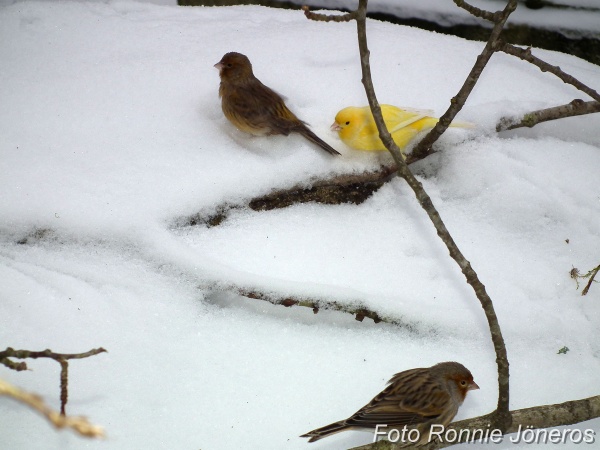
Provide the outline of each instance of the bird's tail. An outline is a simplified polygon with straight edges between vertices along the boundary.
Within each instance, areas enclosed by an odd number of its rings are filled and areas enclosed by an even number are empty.
[[[419,120],[408,126],[414,128],[419,131],[433,128],[438,122],[438,118],[430,117],[426,117]],[[477,126],[472,123],[464,121],[453,121],[450,123],[450,127],[461,128],[474,128]]]
[[[342,431],[352,428],[353,426],[347,425],[345,421],[339,421],[317,429],[311,431],[299,437],[303,437],[310,438],[308,442],[314,442],[323,438]]]
[[[450,125],[450,127],[462,128],[473,129],[471,128],[476,128],[476,125],[472,123],[463,121],[452,121]]]
[[[320,138],[313,132],[305,126],[303,126],[297,130],[301,134],[305,137],[305,138],[314,143],[332,155],[340,155],[340,153],[334,149],[328,144]]]

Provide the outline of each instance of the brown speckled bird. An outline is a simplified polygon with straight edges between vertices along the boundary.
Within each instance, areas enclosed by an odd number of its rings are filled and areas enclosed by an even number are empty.
[[[219,90],[219,94],[222,100],[222,110],[227,119],[240,130],[257,136],[272,135],[288,135],[295,132],[300,134],[332,155],[339,155],[339,153],[316,135],[299,119],[288,109],[280,95],[263,84],[254,76],[251,63],[245,55],[233,51],[224,55],[222,59],[215,66],[219,71],[221,81]]]
[[[474,381],[471,372],[461,364],[456,362],[441,362],[429,368],[417,368],[401,372],[393,376],[385,389],[349,418],[311,431],[301,436],[310,438],[309,443],[339,432],[354,429],[374,429],[378,425],[387,425],[387,429],[401,429],[406,425],[407,429],[416,428],[419,432],[420,439],[411,445],[422,445],[428,442],[431,425],[437,424],[446,427],[456,415],[468,392],[480,388]]]

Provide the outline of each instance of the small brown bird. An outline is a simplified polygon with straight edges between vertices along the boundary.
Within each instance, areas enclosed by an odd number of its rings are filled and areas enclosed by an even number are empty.
[[[251,63],[245,55],[233,51],[224,55],[222,59],[215,66],[219,71],[221,81],[218,95],[222,98],[222,110],[227,119],[240,130],[256,136],[273,135],[281,134],[286,136],[293,132],[300,134],[332,155],[339,155],[339,153],[316,135],[299,119],[288,109],[280,95],[263,84],[254,76]]]
[[[309,443],[336,433],[352,429],[375,429],[377,425],[387,425],[387,429],[400,429],[405,426],[409,429],[416,428],[419,432],[419,440],[411,445],[423,445],[429,441],[429,431],[432,425],[439,425],[446,427],[456,415],[468,392],[480,388],[474,381],[471,372],[461,364],[456,362],[441,362],[429,368],[417,368],[398,373],[392,377],[385,389],[349,418],[311,431],[301,436],[310,438]]]

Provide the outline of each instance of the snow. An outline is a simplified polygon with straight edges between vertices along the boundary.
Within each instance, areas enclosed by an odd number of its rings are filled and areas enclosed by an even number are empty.
[[[0,6],[0,261],[0,341],[4,346],[69,353],[104,346],[109,353],[70,363],[68,414],[84,415],[107,428],[107,440],[96,442],[53,430],[35,414],[7,400],[0,401],[0,447],[8,449],[185,448],[339,449],[371,442],[371,433],[347,432],[309,445],[297,435],[350,415],[379,392],[394,372],[456,359],[470,368],[482,390],[471,393],[456,419],[489,413],[498,399],[495,358],[482,309],[405,183],[395,179],[360,206],[304,204],[267,212],[233,209],[220,226],[184,226],[187,217],[212,214],[225,204],[243,206],[253,197],[343,173],[360,173],[391,159],[387,154],[363,154],[345,147],[329,127],[339,108],[365,105],[354,25],[308,22],[300,12],[256,7],[190,8],[125,1],[97,2],[17,2]],[[554,77],[507,55],[495,55],[458,119],[477,123],[475,130],[451,130],[440,140],[438,153],[412,166],[494,301],[507,344],[511,370],[511,405],[514,409],[598,395],[600,290],[595,284],[584,298],[568,275],[573,265],[584,272],[598,264],[600,202],[597,189],[600,154],[599,115],[572,118],[496,135],[494,126],[503,115],[559,105],[585,96]],[[369,20],[369,40],[374,81],[380,102],[445,111],[481,50],[483,44]],[[218,72],[212,67],[226,51],[247,53],[260,80],[287,97],[288,105],[344,156],[333,159],[298,136],[253,138],[236,131],[223,117],[217,96]],[[236,296],[234,287],[274,294],[363,305],[409,326],[358,322],[344,313],[277,306]],[[29,372],[1,371],[1,378],[42,395],[51,405],[58,406],[58,363],[32,359]],[[597,89],[600,79],[600,68],[568,55],[534,49],[534,53]],[[576,427],[599,429],[599,419]],[[507,441],[496,448],[516,448]],[[571,351],[556,355],[565,344]]]

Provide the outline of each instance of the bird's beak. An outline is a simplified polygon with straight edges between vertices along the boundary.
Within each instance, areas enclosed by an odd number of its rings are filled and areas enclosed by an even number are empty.
[[[468,390],[476,390],[481,388],[473,381],[474,382],[470,383]]]
[[[330,128],[332,132],[333,131],[338,132],[342,130],[342,127],[336,122],[334,122],[331,126]]]
[[[221,71],[223,67],[223,66],[222,62],[219,62],[213,66],[219,70],[219,72],[221,72]]]

